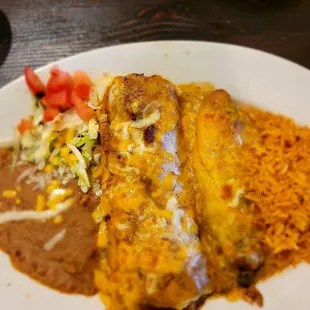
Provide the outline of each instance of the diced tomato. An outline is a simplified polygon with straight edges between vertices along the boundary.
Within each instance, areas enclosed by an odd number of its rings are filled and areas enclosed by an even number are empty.
[[[29,88],[34,95],[41,94],[45,92],[45,87],[43,83],[38,76],[31,68],[27,66],[27,67],[24,68],[24,71],[26,82]]]
[[[22,135],[26,130],[30,130],[34,127],[33,126],[32,120],[28,119],[22,119],[20,123],[17,128],[18,128],[18,130]]]
[[[57,65],[53,65],[50,71],[50,74],[53,75],[57,75],[60,70],[59,70]]]
[[[86,100],[89,100],[90,95],[90,91],[91,87],[92,86],[84,84],[80,84],[76,86],[75,89],[80,97]]]
[[[57,108],[61,110],[65,110],[71,107],[69,95],[67,91],[68,90],[64,90],[54,93],[49,93],[44,97],[43,97],[41,101],[43,105],[48,107]]]
[[[85,121],[87,121],[90,119],[95,115],[95,111],[87,105],[85,103],[81,97],[80,98],[76,91],[77,90],[73,90],[71,94],[71,103],[75,108],[76,112],[81,119]]]
[[[84,99],[87,100],[89,100],[90,93],[91,87],[91,81],[89,77],[84,71],[79,71],[79,70],[74,73],[73,78],[74,88],[79,96]]]
[[[75,90],[73,90],[70,97],[70,101],[71,103],[74,107],[79,104],[84,104],[84,103],[83,99],[79,96]]]
[[[59,109],[51,107],[47,107],[44,112],[44,113],[43,117],[46,122],[51,121],[60,113]]]
[[[75,108],[78,115],[83,121],[87,121],[92,118],[95,114],[95,111],[88,106],[84,103],[82,104],[78,104]]]
[[[51,69],[51,75],[47,84],[47,88],[48,92],[58,92],[63,90],[67,90],[69,94],[70,93],[73,87],[73,82],[71,77],[69,73],[61,71],[56,67],[57,68]]]
[[[46,97],[48,96],[44,96],[41,100],[40,98],[40,103],[45,107],[47,107],[48,103],[47,105]]]

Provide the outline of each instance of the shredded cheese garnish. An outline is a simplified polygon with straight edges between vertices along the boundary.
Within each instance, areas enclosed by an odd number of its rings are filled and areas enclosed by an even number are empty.
[[[158,281],[159,276],[157,274],[153,273],[148,273],[146,279],[146,287],[147,293],[148,295],[152,295],[157,291]]]
[[[63,220],[63,219],[62,215],[57,215],[54,219],[54,221],[53,219],[54,224],[60,224]]]
[[[234,208],[238,206],[240,201],[241,196],[245,195],[244,194],[244,188],[238,190],[237,191],[234,198],[231,203],[230,206],[230,207]]]
[[[122,223],[120,223],[116,225],[116,228],[119,230],[125,230],[129,228],[129,225]]]
[[[39,212],[44,210],[45,206],[46,200],[44,195],[38,195],[36,198],[36,211]]]
[[[66,230],[64,229],[62,230],[51,238],[50,240],[45,243],[43,247],[45,251],[49,251],[53,249],[55,245],[63,239],[65,235]]]
[[[60,186],[60,181],[55,179],[56,180],[52,180],[48,185],[45,190],[47,192],[45,193],[51,194],[54,190]]]
[[[5,190],[2,192],[2,196],[6,198],[15,198],[16,196],[16,191],[12,190]]]
[[[35,211],[11,211],[5,212],[0,214],[0,224],[12,221],[36,220],[47,220],[53,218],[66,210],[70,207],[72,203],[72,199],[69,199],[63,203],[58,204],[55,208],[54,210],[48,210],[39,212]]]

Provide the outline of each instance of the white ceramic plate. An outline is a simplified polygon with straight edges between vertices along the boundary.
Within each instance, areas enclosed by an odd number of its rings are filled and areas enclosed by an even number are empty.
[[[174,82],[210,81],[220,88],[226,89],[235,99],[254,104],[262,108],[287,115],[293,117],[298,123],[310,125],[310,71],[300,66],[275,56],[247,48],[214,43],[165,41],[123,45],[99,49],[74,56],[57,62],[61,69],[71,72],[77,69],[86,70],[93,78],[103,72],[120,73],[124,74],[131,73],[160,74],[170,79]],[[94,310],[104,309],[96,297],[92,298],[65,295],[44,287],[13,269],[5,255],[0,252],[0,308],[4,310],[53,310],[57,309]],[[265,303],[264,310],[310,310],[309,286],[310,282],[310,269],[308,265],[302,264],[295,269],[291,269],[260,284],[259,289],[263,292]],[[0,89],[0,142],[12,141],[12,129],[21,117],[30,113],[30,94],[22,77]],[[255,308],[243,302],[230,303],[223,299],[208,301],[204,309],[212,310],[249,310]],[[39,76],[46,80],[48,76],[50,64],[38,70]]]

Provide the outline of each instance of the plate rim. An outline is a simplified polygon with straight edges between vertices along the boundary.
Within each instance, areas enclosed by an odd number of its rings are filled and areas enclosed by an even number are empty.
[[[122,43],[113,45],[105,46],[89,50],[75,54],[65,57],[59,59],[40,66],[34,70],[37,74],[47,69],[53,65],[53,64],[57,64],[61,65],[61,63],[90,54],[95,53],[99,53],[104,50],[113,49],[123,48],[135,46],[158,45],[170,44],[175,45],[207,45],[215,47],[219,47],[244,51],[252,53],[260,54],[263,56],[272,58],[277,61],[279,61],[287,65],[293,66],[297,69],[299,69],[310,75],[310,69],[304,66],[286,58],[266,51],[242,45],[227,43],[211,41],[185,40],[156,40],[152,41],[137,42],[127,43]],[[0,95],[4,91],[10,86],[20,82],[25,76],[21,75],[4,85],[0,89]]]

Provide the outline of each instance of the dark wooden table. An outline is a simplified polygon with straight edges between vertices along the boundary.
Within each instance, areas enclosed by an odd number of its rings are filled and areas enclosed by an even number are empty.
[[[104,0],[0,0],[0,87],[20,75],[25,65],[37,67],[52,61],[84,51],[113,44],[142,41],[184,39],[225,42],[249,46],[267,51],[289,59],[310,68],[310,0]]]

